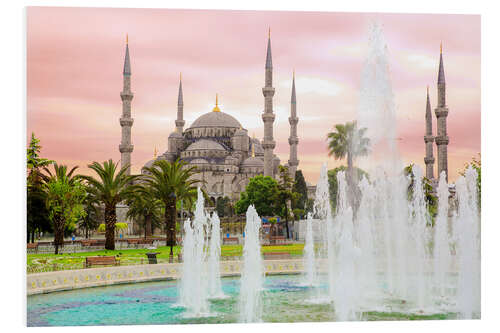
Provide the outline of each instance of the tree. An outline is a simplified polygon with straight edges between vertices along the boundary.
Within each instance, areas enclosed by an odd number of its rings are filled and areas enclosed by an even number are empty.
[[[230,198],[226,196],[227,197],[219,197],[216,202],[216,210],[219,217],[222,217],[231,216],[232,208]]]
[[[422,177],[422,181],[425,199],[426,204],[428,211],[430,219],[430,225],[434,226],[434,220],[437,215],[438,207],[438,199],[434,192],[434,190],[431,182],[427,177]],[[410,182],[407,189],[407,197],[408,201],[411,201],[413,197],[414,187],[415,187],[414,182],[414,175],[413,170],[414,164],[412,163],[405,167],[403,173],[404,171],[405,176],[410,177]]]
[[[254,205],[257,212],[260,216],[273,216],[276,211],[276,204],[278,193],[278,184],[276,180],[269,176],[258,175],[250,179],[245,191],[241,192],[240,198],[235,205],[235,210],[237,214],[244,214],[250,205]]]
[[[347,180],[351,185],[353,178],[353,161],[356,157],[368,155],[369,151],[370,140],[364,136],[367,129],[363,128],[358,129],[356,120],[345,124],[335,124],[335,131],[331,132],[327,134],[329,156],[333,156],[337,159],[342,159],[347,156]]]
[[[88,190],[95,198],[98,202],[104,204],[105,236],[105,249],[110,250],[115,250],[115,244],[116,208],[117,204],[129,198],[133,193],[136,187],[132,183],[139,176],[133,175],[127,175],[128,165],[118,169],[118,164],[111,159],[102,163],[94,162],[87,166],[97,174],[97,178],[90,176],[79,176],[87,181],[88,186]]]
[[[49,213],[45,204],[46,196],[43,190],[43,178],[40,169],[54,163],[53,161],[39,156],[41,149],[40,141],[35,136],[32,132],[31,140],[27,150],[27,169],[28,173],[27,178],[27,241],[30,242],[30,236],[33,243],[35,239],[35,232],[47,231],[51,232],[52,230],[51,223],[49,217]]]
[[[67,166],[54,163],[54,173],[53,175],[47,167],[43,167],[47,174],[44,177],[44,190],[46,194],[46,206],[49,212],[49,217],[53,224],[54,236],[55,254],[59,253],[59,247],[64,245],[64,230],[69,226],[73,228],[76,221],[85,214],[82,204],[85,198],[86,192],[78,177],[72,176],[77,167],[73,168],[67,173]]]
[[[167,244],[170,248],[170,260],[173,261],[173,247],[176,243],[176,227],[177,205],[177,200],[187,201],[193,203],[197,194],[197,185],[202,181],[192,178],[196,173],[196,167],[190,167],[183,161],[177,160],[171,163],[164,160],[156,160],[151,167],[144,168],[147,173],[143,178],[143,180],[150,190],[153,196],[162,202],[165,208],[165,213],[164,220],[166,228],[167,238]]]
[[[85,238],[88,239],[90,235],[90,232],[97,229],[99,225],[102,218],[101,217],[100,210],[98,206],[98,202],[96,198],[90,193],[88,189],[86,189],[86,193],[85,198],[83,202],[85,214],[81,217],[78,223],[78,227],[84,230]]]
[[[465,176],[465,171],[470,165],[477,173],[477,194],[479,209],[481,206],[481,153],[478,153],[478,158],[477,160],[474,156],[471,162],[465,164],[464,169],[463,171],[459,172],[460,175]]]
[[[148,186],[139,185],[138,188],[130,198],[126,202],[129,208],[127,212],[127,218],[136,220],[138,223],[144,227],[144,234],[145,238],[151,237],[153,233],[153,229],[161,224],[161,216],[163,205],[161,201],[154,197],[152,192]]]
[[[292,203],[297,200],[299,194],[293,192],[294,182],[290,175],[288,168],[284,166],[280,165],[278,169],[279,173],[278,192],[277,198],[280,209],[279,209],[278,213],[281,217],[285,219],[285,223],[287,238],[290,238],[289,221],[290,216],[291,217],[290,210]]]
[[[328,173],[329,193],[331,206],[333,211],[336,211],[337,201],[338,185],[337,176],[338,172],[347,170],[346,166],[342,166],[329,170],[328,169]],[[361,179],[363,175],[368,179],[368,174],[363,170],[358,168],[354,168],[354,180],[357,180],[354,184]],[[352,200],[351,203],[354,212],[356,212],[357,206],[357,200]],[[359,189],[358,189],[357,185],[353,185],[352,189],[353,193],[359,193]]]
[[[307,184],[301,170],[297,170],[295,176],[295,181],[293,185],[293,189],[292,191],[298,194],[297,199],[292,204],[292,208],[294,209],[298,209],[305,210],[307,201],[308,199]]]

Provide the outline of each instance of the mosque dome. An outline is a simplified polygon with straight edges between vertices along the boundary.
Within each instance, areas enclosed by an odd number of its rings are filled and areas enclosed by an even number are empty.
[[[264,165],[264,163],[262,159],[258,157],[249,157],[243,161],[242,166],[245,167],[263,167]]]
[[[173,131],[169,136],[169,138],[181,138],[183,137],[182,134],[181,134],[177,131]]]
[[[190,128],[216,127],[238,128],[242,127],[239,121],[232,116],[226,113],[219,111],[212,111],[201,116],[194,121]]]
[[[197,151],[202,150],[221,151],[225,151],[225,148],[220,144],[216,142],[211,140],[202,139],[197,141],[196,141],[187,147],[186,151]]]

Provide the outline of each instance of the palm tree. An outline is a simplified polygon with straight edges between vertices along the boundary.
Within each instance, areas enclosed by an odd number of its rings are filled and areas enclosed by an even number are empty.
[[[85,190],[83,186],[80,182],[77,176],[73,176],[74,171],[79,167],[74,167],[68,172],[67,166],[54,163],[54,174],[47,167],[43,167],[46,174],[42,176],[44,180],[43,188],[46,195],[46,205],[49,212],[49,218],[53,221],[55,254],[58,254],[59,247],[64,245],[64,230],[67,224],[77,219],[84,214],[83,210],[82,203],[85,198]]]
[[[200,180],[192,179],[192,177],[196,172],[196,167],[188,167],[185,162],[178,159],[171,163],[164,160],[156,160],[151,167],[144,168],[147,173],[143,178],[144,182],[149,188],[153,196],[164,204],[165,210],[165,222],[167,238],[166,245],[170,247],[170,260],[173,261],[173,247],[176,243],[175,230],[176,225],[175,221],[177,213],[177,209],[176,204],[178,200],[183,201],[192,201],[196,194],[197,189],[196,184],[200,183]]]
[[[134,193],[131,198],[128,199],[126,203],[129,208],[127,212],[127,218],[139,220],[143,220],[144,228],[145,238],[151,237],[153,226],[158,225],[161,219],[160,215],[164,204],[153,196],[148,186],[138,185],[137,189]]]
[[[352,184],[353,165],[353,161],[356,157],[368,155],[369,151],[370,140],[364,136],[367,129],[365,128],[357,129],[357,122],[353,121],[345,124],[335,124],[335,131],[331,132],[327,134],[329,156],[333,156],[337,159],[344,159],[347,155],[347,161],[348,181]]]
[[[127,175],[128,165],[118,169],[118,164],[111,159],[102,163],[94,162],[87,166],[98,174],[98,178],[87,176],[79,176],[87,181],[89,192],[95,197],[98,202],[104,204],[105,208],[104,214],[105,224],[105,249],[110,250],[115,250],[115,244],[116,206],[119,203],[129,198],[133,193],[136,187],[132,183],[139,175]]]
[[[84,229],[85,233],[85,238],[88,239],[90,235],[90,231],[97,229],[100,223],[100,212],[97,199],[91,194],[88,188],[86,188],[86,195],[83,203],[84,207],[85,213],[80,220],[78,224],[78,228]]]

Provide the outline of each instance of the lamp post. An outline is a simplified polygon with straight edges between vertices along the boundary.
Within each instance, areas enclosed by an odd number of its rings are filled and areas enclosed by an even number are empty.
[[[169,214],[170,219],[169,224],[169,235],[167,235],[167,242],[170,247],[169,262],[169,263],[173,263],[173,248],[175,241],[175,221],[176,217],[175,214],[176,196],[175,191],[170,194],[171,201],[170,199],[170,207],[167,208],[170,209]]]

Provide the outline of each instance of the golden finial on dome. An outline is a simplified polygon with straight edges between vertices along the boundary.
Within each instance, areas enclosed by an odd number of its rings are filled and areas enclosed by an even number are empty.
[[[213,112],[220,112],[220,110],[218,106],[218,94],[216,94],[216,104],[214,108],[213,107]]]
[[[255,145],[253,142],[252,144],[251,148],[252,146],[251,153],[251,157],[255,157]]]
[[[268,38],[270,38],[270,36],[271,30],[269,26],[268,31]]]
[[[182,81],[182,72],[180,72],[180,81]]]
[[[427,85],[427,96],[429,93],[429,85]]]
[[[128,46],[128,32],[126,35],[126,43]]]
[[[440,47],[440,54],[442,54],[442,42],[441,40]]]
[[[157,151],[158,153],[157,148],[155,145],[154,153],[154,157],[156,160],[157,156]]]

